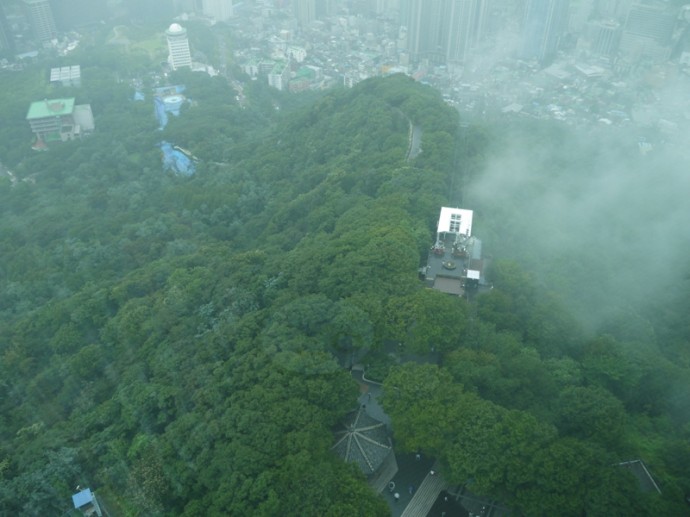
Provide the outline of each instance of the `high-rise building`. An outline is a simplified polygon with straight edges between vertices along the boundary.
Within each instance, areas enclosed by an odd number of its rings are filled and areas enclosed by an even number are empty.
[[[447,18],[449,25],[447,36],[446,57],[447,61],[463,63],[470,57],[470,53],[482,37],[485,30],[488,7],[488,0],[456,0],[449,3],[447,14]]]
[[[186,29],[174,22],[166,31],[166,35],[169,51],[169,56],[168,60],[172,69],[176,70],[182,67],[191,67],[192,62],[190,49]]]
[[[367,5],[369,12],[379,15],[384,14],[389,14],[393,12],[397,12],[399,8],[400,0],[368,0],[368,5]]]
[[[555,55],[562,37],[563,37],[567,28],[569,5],[569,0],[527,0],[523,29],[522,47],[520,55],[523,59],[535,59],[541,63],[549,62]]]
[[[233,0],[203,0],[202,5],[202,11],[204,15],[212,17],[218,21],[226,21],[233,16]]]
[[[337,0],[317,0],[315,3],[315,13],[316,19],[322,19],[322,18],[334,15],[337,9]]]
[[[629,11],[632,6],[633,0],[595,0],[593,6],[591,17],[605,19],[611,19],[619,21],[624,21]]]
[[[619,23],[614,20],[599,20],[590,23],[591,31],[591,48],[592,52],[605,56],[612,56],[617,52],[621,34],[621,27]]]
[[[401,21],[407,28],[408,50],[413,60],[428,59],[433,62],[465,62],[471,51],[482,36],[486,22],[488,0],[408,0],[401,5]]]
[[[337,0],[292,0],[292,11],[294,16],[302,27],[311,25],[316,20],[335,14],[337,7]]]
[[[5,15],[4,10],[2,5],[0,5],[0,50],[5,51],[14,52],[14,39]]]
[[[589,20],[595,18],[594,7],[594,0],[570,0],[569,4],[568,27],[568,31],[574,33],[580,33],[585,30],[585,26]]]
[[[299,24],[303,26],[309,26],[316,20],[317,0],[293,0],[292,7],[294,17],[298,20]]]
[[[668,11],[660,4],[656,6],[650,5],[639,4],[632,7],[628,14],[625,25],[625,32],[632,34],[641,36],[652,39],[662,44],[667,43],[670,39],[675,23],[677,14]]]
[[[427,59],[434,62],[443,62],[445,58],[448,26],[444,11],[448,0],[409,0],[405,3],[404,11],[401,15],[404,23],[407,27],[407,37],[408,51],[412,59],[416,61]]]
[[[57,36],[57,31],[51,7],[49,0],[23,0],[27,18],[33,30],[34,36],[37,40],[44,42],[49,41]]]
[[[639,4],[635,5],[630,9],[624,25],[619,48],[622,53],[633,59],[645,57],[660,61],[668,58],[671,51],[670,45],[672,34],[677,23],[678,11],[668,11],[665,4],[659,3],[655,5]]]

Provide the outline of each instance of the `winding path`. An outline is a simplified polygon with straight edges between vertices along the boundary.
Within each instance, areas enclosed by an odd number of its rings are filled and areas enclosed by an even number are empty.
[[[409,142],[408,149],[406,159],[410,161],[416,158],[422,151],[421,146],[422,134],[422,130],[420,126],[413,125],[411,121],[410,122]]]

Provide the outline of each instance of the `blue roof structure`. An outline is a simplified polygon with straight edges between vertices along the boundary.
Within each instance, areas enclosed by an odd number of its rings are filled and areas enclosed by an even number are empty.
[[[78,509],[88,504],[93,502],[94,497],[90,489],[87,488],[73,495],[72,497],[74,508]]]
[[[175,174],[188,177],[195,174],[195,159],[191,154],[176,146],[174,146],[168,142],[163,141],[159,144],[162,152],[163,167],[165,171],[171,171]]]
[[[181,107],[186,99],[183,95],[170,95],[162,98],[163,103],[164,105],[165,111],[171,113],[175,116],[179,116]]]
[[[154,99],[154,104],[155,114],[158,121],[160,130],[164,129],[167,125],[168,121],[168,116],[166,112],[164,103],[161,97],[156,96]]]
[[[133,99],[136,101],[143,101],[145,100],[145,96],[143,92],[136,90],[138,91],[135,91]]]
[[[172,86],[159,87],[154,89],[155,95],[163,97],[171,95],[178,95],[183,93],[186,89],[186,85],[176,85]]]
[[[187,98],[182,93],[186,90],[186,86],[182,85],[171,86],[158,88],[155,89],[154,101],[155,113],[159,123],[159,129],[164,129],[168,122],[168,117],[167,113],[171,113],[175,116],[179,116],[181,107]]]

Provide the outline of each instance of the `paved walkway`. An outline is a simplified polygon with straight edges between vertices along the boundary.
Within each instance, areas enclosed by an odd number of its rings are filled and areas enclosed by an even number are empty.
[[[390,418],[383,410],[378,401],[378,397],[382,394],[382,389],[380,384],[364,380],[363,377],[363,371],[352,368],[352,377],[359,383],[362,388],[362,392],[358,400],[359,404],[365,407],[366,413],[372,417],[386,424],[387,427],[390,431]]]
[[[388,502],[392,517],[400,517],[414,498],[432,468],[434,461],[422,455],[418,461],[415,454],[403,454],[397,454],[399,470],[392,479],[393,486],[382,492],[384,499]],[[394,497],[397,492],[398,498]]]

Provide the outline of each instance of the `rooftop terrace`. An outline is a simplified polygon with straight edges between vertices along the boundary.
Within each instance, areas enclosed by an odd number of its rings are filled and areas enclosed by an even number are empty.
[[[481,257],[481,241],[474,237],[446,233],[440,235],[439,239],[431,249],[428,256],[427,266],[421,271],[428,286],[443,292],[460,296],[464,294],[468,280],[479,282],[482,276],[483,264]]]
[[[28,120],[69,115],[73,114],[74,108],[75,98],[65,98],[63,99],[47,99],[31,103],[26,118]]]

